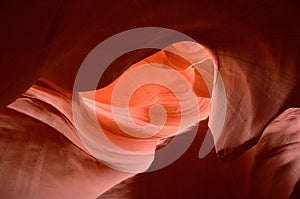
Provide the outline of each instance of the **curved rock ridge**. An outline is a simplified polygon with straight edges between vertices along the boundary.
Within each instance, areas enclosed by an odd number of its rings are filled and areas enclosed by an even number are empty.
[[[210,57],[201,45],[186,43],[175,44],[131,66],[119,77],[109,85],[98,90],[78,93],[78,98],[72,111],[71,93],[46,80],[42,79],[34,85],[20,98],[7,107],[34,118],[50,126],[60,132],[76,145],[103,163],[117,170],[133,173],[139,173],[147,170],[154,158],[156,146],[163,140],[184,133],[189,133],[191,127],[208,118],[210,113],[210,105],[209,92],[206,84],[213,88],[213,67],[209,61]],[[205,72],[203,76],[211,81],[206,81],[200,76],[201,70]],[[74,121],[74,113],[77,117],[77,122]],[[202,66],[195,66],[198,62]],[[189,62],[195,62],[194,66]],[[94,114],[97,119],[93,120]]]

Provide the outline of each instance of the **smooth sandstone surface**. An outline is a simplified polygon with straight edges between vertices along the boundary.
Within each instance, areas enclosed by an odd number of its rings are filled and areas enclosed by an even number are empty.
[[[55,103],[45,104],[45,100],[27,99],[21,96],[41,77],[59,86],[67,93],[71,93],[77,70],[84,59],[93,48],[105,39],[117,33],[134,28],[148,26],[164,27],[180,31],[190,36],[210,50],[216,61],[226,89],[227,108],[225,124],[222,133],[215,146],[217,156],[211,152],[208,157],[198,160],[197,154],[188,151],[181,160],[159,172],[134,177],[137,198],[153,198],[160,196],[183,198],[187,195],[191,198],[238,198],[248,197],[261,198],[275,196],[287,198],[299,189],[299,150],[297,136],[299,130],[298,109],[287,109],[300,106],[299,86],[299,39],[300,31],[298,24],[300,3],[293,1],[278,2],[274,1],[229,2],[193,1],[166,1],[162,2],[148,1],[128,1],[105,3],[97,1],[85,2],[58,1],[44,2],[2,2],[0,15],[1,27],[0,39],[2,46],[0,56],[1,71],[0,76],[0,106],[5,107],[14,101],[19,104],[20,109],[4,108],[1,112],[1,152],[0,171],[2,184],[0,194],[1,198],[94,198],[132,174],[118,172],[96,161],[85,149],[76,135],[70,121],[64,119],[65,110],[55,108]],[[123,56],[111,65],[101,80],[99,88],[108,86],[132,65],[154,54],[154,50],[141,50]],[[198,180],[195,176],[205,176],[202,180]],[[154,185],[158,181],[166,186]],[[220,159],[230,162],[220,164]],[[207,97],[207,89],[202,95]],[[45,118],[37,118],[42,113]],[[187,175],[182,171],[190,171]]]

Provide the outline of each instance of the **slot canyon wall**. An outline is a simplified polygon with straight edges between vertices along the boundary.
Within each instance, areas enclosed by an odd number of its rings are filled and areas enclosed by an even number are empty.
[[[299,14],[300,2],[296,1],[186,1],[176,0],[154,1],[63,1],[4,1],[0,3],[1,40],[0,107],[0,198],[150,198],[300,198],[300,190],[300,103],[299,54],[300,39]],[[192,38],[207,49],[215,62],[224,83],[226,94],[226,115],[223,128],[213,150],[203,158],[198,157],[199,150],[208,129],[209,115],[196,121],[199,125],[196,137],[190,147],[178,160],[166,167],[157,171],[135,174],[114,169],[100,161],[90,154],[77,132],[73,122],[72,97],[73,87],[78,70],[86,57],[99,43],[112,36],[124,31],[143,27],[163,27],[183,33]],[[157,49],[139,49],[121,56],[108,67],[102,76],[97,88],[105,93],[98,96],[100,102],[103,94],[110,100],[109,87],[133,67],[146,60],[156,59],[178,70],[186,70],[190,63],[185,60]],[[186,79],[193,87],[197,97],[209,99],[208,89],[197,85],[203,84],[203,80],[186,72]],[[116,131],[112,122],[102,119],[105,131]],[[144,103],[148,98],[141,95],[136,104]],[[171,113],[177,106],[169,102]],[[170,124],[177,123],[175,110],[173,119]],[[149,148],[159,147],[157,142]],[[189,132],[178,135],[184,138]],[[134,144],[122,143],[131,148]]]

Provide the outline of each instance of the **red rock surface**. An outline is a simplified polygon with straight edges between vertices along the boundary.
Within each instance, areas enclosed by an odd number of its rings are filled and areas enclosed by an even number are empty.
[[[225,125],[215,147],[216,153],[211,152],[205,159],[198,159],[195,145],[178,161],[162,170],[134,177],[132,186],[135,193],[126,194],[132,198],[247,198],[288,198],[291,194],[295,199],[299,193],[299,112],[297,108],[300,104],[299,87],[299,41],[300,30],[298,26],[300,4],[295,1],[252,1],[247,2],[237,1],[230,3],[223,1],[167,1],[140,1],[102,2],[98,1],[82,2],[65,1],[31,2],[1,2],[0,22],[1,26],[0,40],[2,45],[0,56],[1,71],[0,76],[0,106],[5,107],[16,99],[23,111],[4,107],[0,115],[0,147],[1,151],[0,162],[0,198],[94,198],[132,174],[118,172],[98,162],[87,153],[76,136],[67,133],[62,136],[62,132],[73,132],[71,121],[65,118],[66,111],[58,109],[51,102],[20,96],[41,77],[60,86],[67,93],[71,92],[77,70],[84,59],[93,48],[105,39],[119,32],[138,27],[153,26],[169,28],[185,33],[210,50],[216,61],[226,89],[227,108]],[[103,77],[99,87],[107,86],[131,65],[153,54],[152,50],[134,52],[122,57],[112,64]],[[198,132],[198,148],[203,135],[201,128]],[[125,186],[121,189],[130,189]]]

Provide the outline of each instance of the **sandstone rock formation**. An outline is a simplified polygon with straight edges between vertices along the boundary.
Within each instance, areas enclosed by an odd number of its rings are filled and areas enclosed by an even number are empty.
[[[98,1],[84,2],[63,1],[35,2],[1,2],[0,14],[1,26],[0,40],[2,45],[0,57],[1,69],[0,88],[1,92],[0,101],[0,154],[0,198],[97,198],[200,198],[299,198],[300,165],[299,160],[299,108],[300,102],[299,61],[299,3],[295,1],[253,1],[249,2],[201,1],[124,1],[119,2],[102,2]],[[73,120],[72,99],[73,86],[78,69],[89,52],[102,41],[116,34],[129,29],[148,26],[169,28],[187,34],[206,48],[216,63],[226,89],[226,116],[224,126],[215,144],[215,149],[202,159],[198,159],[198,152],[208,128],[210,88],[203,86],[203,77],[193,70],[189,70],[189,61],[166,52],[153,49],[137,50],[122,56],[110,65],[99,82],[97,100],[104,103],[109,101],[112,94],[110,89],[119,78],[138,64],[148,59],[157,59],[181,72],[191,86],[206,115],[195,120],[199,125],[196,138],[188,151],[174,163],[158,171],[136,175],[129,172],[116,170],[112,165],[119,165],[123,162],[110,156],[112,163],[97,161],[95,156],[82,141]],[[107,120],[101,120],[105,130],[113,136],[117,134],[113,123],[109,123],[107,114],[103,114]],[[155,140],[145,151],[151,151],[155,162],[155,148],[169,144]],[[130,150],[136,150],[133,143],[122,140],[122,136],[117,139],[119,145]],[[131,102],[135,107],[148,99],[142,89],[136,100]],[[176,105],[172,102],[164,104],[169,105],[174,117],[168,124],[177,124]],[[115,191],[106,191],[129,177],[133,177]],[[156,94],[165,94],[161,88],[145,88]],[[167,142],[173,139],[173,134],[166,131],[163,135]],[[188,129],[179,136],[188,136]],[[136,119],[142,111],[136,109]],[[145,115],[141,120],[150,120]],[[85,98],[90,95],[86,91]]]

